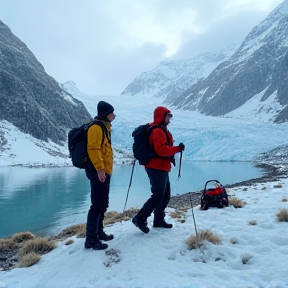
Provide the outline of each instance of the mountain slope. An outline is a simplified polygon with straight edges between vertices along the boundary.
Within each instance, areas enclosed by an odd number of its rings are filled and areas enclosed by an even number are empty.
[[[288,91],[287,87],[288,73],[288,1],[286,0],[268,15],[266,19],[252,30],[245,39],[241,46],[230,59],[222,63],[206,78],[193,85],[179,96],[173,99],[169,98],[165,102],[171,105],[181,108],[191,110],[196,110],[206,115],[218,116],[226,114],[244,105],[248,100],[261,93],[263,94],[259,101],[259,106],[257,112],[261,112],[265,101],[270,97],[275,97],[277,109],[274,112],[271,120],[277,123],[288,121]]]
[[[205,53],[191,59],[170,61],[169,60],[161,62],[157,67],[151,71],[145,72],[143,73],[128,85],[126,89],[120,95],[127,95],[134,96],[147,94],[163,98],[172,99],[178,96],[193,84],[203,78],[205,78],[222,62],[228,59],[235,51],[238,46],[236,43],[217,53]]]
[[[86,120],[90,115],[82,103],[63,90],[55,80],[46,73],[43,67],[23,42],[17,38],[5,24],[0,21],[0,89],[1,93],[0,98],[0,120],[5,120],[11,123],[17,127],[23,132],[31,135],[38,139],[46,141],[50,139],[54,142],[60,144],[67,139],[67,129],[78,125]]]

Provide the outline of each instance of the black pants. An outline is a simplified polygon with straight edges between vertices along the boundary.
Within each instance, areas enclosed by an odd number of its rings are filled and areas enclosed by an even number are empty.
[[[168,172],[161,170],[147,168],[146,171],[148,175],[150,182],[152,195],[146,202],[140,210],[136,217],[140,221],[146,222],[148,218],[154,210],[154,223],[162,223],[165,217],[165,210],[168,205],[171,195],[169,176]]]
[[[106,174],[106,178],[104,182],[101,182],[98,178],[98,172],[94,169],[87,169],[85,170],[87,178],[90,180],[91,194],[91,205],[87,217],[86,234],[86,238],[88,241],[92,241],[98,238],[98,234],[103,231],[103,224],[104,214],[108,208],[109,202],[109,197],[110,183],[111,175]]]

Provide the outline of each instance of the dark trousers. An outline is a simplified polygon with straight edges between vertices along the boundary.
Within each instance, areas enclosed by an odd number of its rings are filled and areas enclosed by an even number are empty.
[[[168,205],[171,195],[169,176],[168,172],[161,170],[147,168],[146,171],[148,175],[150,182],[152,195],[146,202],[140,210],[136,217],[140,221],[146,222],[148,217],[154,212],[154,223],[162,223],[165,217],[165,210]]]
[[[106,174],[106,178],[104,182],[102,182],[98,179],[98,175],[96,169],[87,169],[85,170],[87,178],[90,180],[91,194],[91,205],[87,215],[86,234],[86,238],[88,241],[92,241],[98,238],[99,233],[103,232],[103,224],[104,214],[108,208],[109,202],[109,197],[110,183],[111,175]]]

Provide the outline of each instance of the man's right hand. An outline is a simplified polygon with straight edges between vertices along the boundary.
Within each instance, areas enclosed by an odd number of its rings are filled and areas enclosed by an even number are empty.
[[[100,182],[104,182],[106,178],[105,170],[103,169],[97,171],[98,175],[98,178]]]
[[[181,151],[185,150],[185,145],[181,142],[178,147],[182,150],[179,151]]]

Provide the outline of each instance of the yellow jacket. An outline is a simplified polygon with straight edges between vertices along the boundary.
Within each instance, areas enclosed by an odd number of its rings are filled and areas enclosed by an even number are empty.
[[[103,135],[102,128],[96,124],[91,126],[88,130],[88,134],[87,149],[89,157],[93,165],[97,171],[103,169],[104,169],[106,174],[112,174],[113,166],[113,152],[112,147],[107,138],[104,131],[104,140],[102,145],[102,139]],[[111,126],[108,122],[100,121],[107,127],[109,140],[111,140]]]

